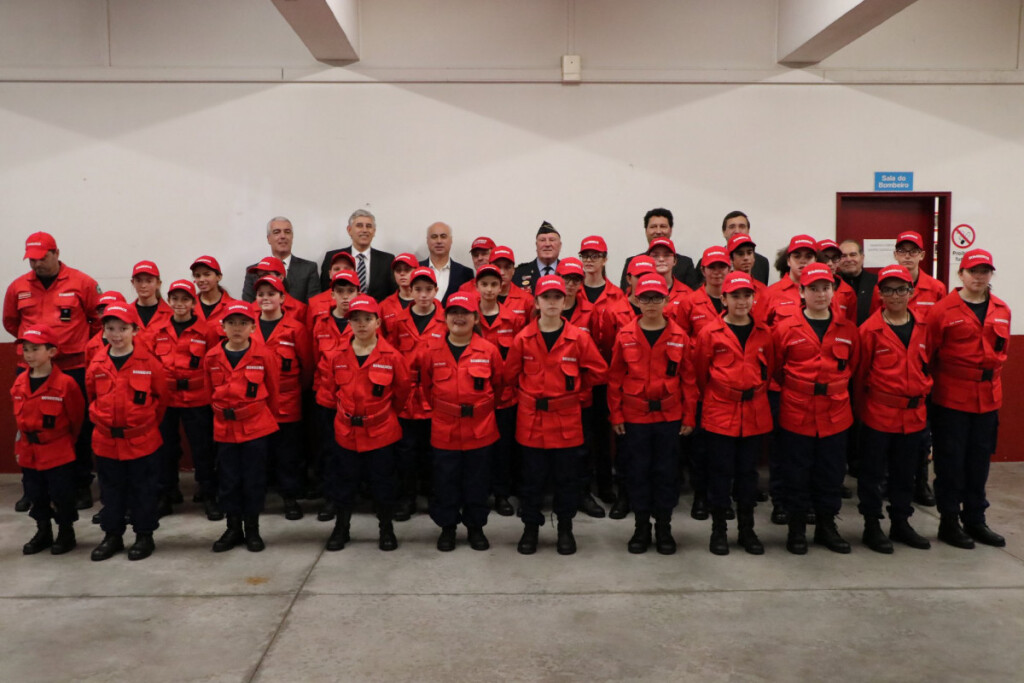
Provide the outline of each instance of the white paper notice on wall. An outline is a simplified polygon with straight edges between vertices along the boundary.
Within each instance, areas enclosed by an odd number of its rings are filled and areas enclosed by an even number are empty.
[[[894,241],[891,237],[886,239],[864,239],[863,244],[864,262],[863,267],[868,268],[881,268],[895,263],[894,251],[895,249]]]

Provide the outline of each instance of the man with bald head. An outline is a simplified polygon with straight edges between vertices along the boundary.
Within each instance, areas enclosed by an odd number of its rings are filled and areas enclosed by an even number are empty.
[[[436,222],[427,227],[427,236],[428,258],[420,261],[420,265],[430,267],[436,277],[439,296],[443,305],[447,304],[448,297],[459,289],[461,285],[474,279],[474,271],[468,267],[458,263],[450,258],[450,252],[452,245],[452,231],[449,225],[442,222]]]

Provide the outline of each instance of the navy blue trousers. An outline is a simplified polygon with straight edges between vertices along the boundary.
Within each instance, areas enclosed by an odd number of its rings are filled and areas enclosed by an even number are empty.
[[[351,510],[354,504],[356,493],[361,479],[368,475],[371,494],[379,512],[393,510],[396,501],[397,491],[396,451],[394,444],[370,451],[358,452],[344,448],[335,441],[329,455],[330,464],[327,469],[331,476],[327,483],[326,494],[342,510]]]
[[[45,521],[54,518],[59,525],[74,523],[79,517],[76,507],[75,464],[74,461],[49,469],[22,468],[22,479],[25,493],[31,502],[30,516],[37,521]]]
[[[303,422],[290,422],[288,423],[278,423],[279,430],[270,436],[270,460],[272,464],[278,491],[283,498],[297,499],[304,493],[303,464],[300,451],[304,443]]]
[[[579,477],[580,447],[545,449],[522,446],[523,463],[521,503],[521,515],[523,523],[543,525],[544,521],[542,510],[546,482],[550,475],[554,495],[553,500],[553,511],[559,519],[570,519],[575,516],[580,497]]]
[[[837,515],[842,505],[841,491],[846,469],[846,453],[847,431],[843,431],[827,437],[813,437],[801,435],[779,428],[779,439],[780,457],[783,461],[784,497],[787,510],[796,515],[802,515],[812,509],[818,514]]]
[[[208,497],[216,495],[215,454],[213,443],[213,416],[210,406],[187,407],[168,407],[160,426],[160,432],[163,439],[163,444],[160,451],[162,460],[161,483],[161,493],[166,495],[178,487],[179,480],[180,460],[182,455],[180,431],[183,427],[189,445],[195,470],[195,480],[201,493]]]
[[[252,517],[258,515],[263,510],[267,484],[267,466],[271,439],[270,435],[239,443],[218,442],[217,447],[217,466],[219,485],[219,504],[224,513],[228,515]]]
[[[857,490],[859,499],[858,510],[865,518],[882,519],[882,487],[886,486],[890,503],[888,509],[890,520],[907,520],[913,513],[912,500],[921,444],[926,438],[926,430],[905,434],[881,432],[862,424],[860,436],[860,458]]]
[[[432,473],[431,459],[433,450],[430,444],[430,419],[408,419],[400,418],[402,437],[395,447],[397,453],[400,483],[399,496],[405,500],[415,499],[417,493],[421,492],[429,496]]]
[[[996,448],[999,418],[998,411],[976,414],[934,405],[932,417],[936,501],[940,515],[960,515],[964,524],[984,524],[988,503],[985,490],[989,473],[991,457]]]
[[[756,505],[758,472],[757,464],[762,452],[764,435],[740,437],[729,436],[703,431],[703,438],[706,446],[708,469],[708,503],[714,509],[730,508],[733,496],[740,509],[752,509]]]
[[[159,450],[151,454],[131,460],[117,460],[97,455],[96,462],[103,507],[101,511],[101,528],[105,533],[123,535],[126,529],[126,514],[130,509],[133,529],[137,533],[151,533],[159,527],[157,511],[160,479],[161,462]]]
[[[679,440],[680,421],[645,424],[626,422],[623,443],[629,454],[629,467],[627,471],[627,487],[631,507],[636,514],[646,514],[671,511],[678,503]]]
[[[494,410],[499,433],[499,440],[493,445],[491,459],[491,490],[496,497],[508,498],[514,489],[512,475],[515,470],[513,466],[517,447],[515,437],[517,406]]]
[[[481,527],[487,524],[488,512],[489,469],[492,446],[462,451],[454,450],[435,449],[433,456],[433,495],[428,506],[431,518],[439,527],[454,526],[461,521],[468,527]]]

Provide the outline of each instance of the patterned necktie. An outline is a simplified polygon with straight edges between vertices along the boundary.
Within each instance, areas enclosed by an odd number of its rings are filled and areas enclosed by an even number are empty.
[[[366,258],[364,254],[357,254],[357,273],[360,284],[359,289],[361,293],[367,293],[367,287]]]
[[[551,267],[550,265],[546,265],[545,267],[544,265],[544,271],[543,275],[546,276],[551,274]]]

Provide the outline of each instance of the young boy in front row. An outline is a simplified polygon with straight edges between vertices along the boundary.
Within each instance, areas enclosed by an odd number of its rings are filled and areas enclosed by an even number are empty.
[[[20,437],[15,444],[16,461],[22,468],[24,489],[31,506],[29,514],[37,523],[37,533],[22,547],[25,555],[36,554],[48,548],[55,555],[66,553],[76,546],[73,524],[79,517],[75,506],[74,446],[84,418],[85,402],[80,390],[72,378],[51,363],[58,352],[56,335],[48,325],[35,325],[25,329],[18,341],[22,344],[22,357],[29,369],[19,374],[11,389],[12,404]],[[55,541],[52,531],[51,517],[56,519],[59,530]]]
[[[227,518],[227,530],[213,545],[212,552],[225,552],[244,542],[250,552],[260,552],[265,546],[259,531],[259,515],[263,508],[265,497],[270,436],[278,430],[279,363],[273,351],[252,341],[257,315],[249,303],[237,302],[227,306],[222,324],[227,338],[207,353],[206,360],[207,385],[211,387],[220,505]]]
[[[126,527],[126,513],[130,508],[136,540],[128,552],[128,560],[139,560],[149,557],[155,549],[152,533],[159,527],[157,509],[160,480],[160,450],[162,443],[159,426],[166,409],[166,380],[162,364],[143,344],[134,344],[134,336],[139,330],[138,317],[134,309],[124,304],[109,304],[103,312],[102,322],[108,347],[92,358],[86,370],[86,387],[90,403],[89,414],[94,425],[92,442],[103,505],[100,522],[106,537],[92,552],[92,561],[104,561],[124,549],[123,537]]]

